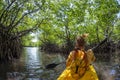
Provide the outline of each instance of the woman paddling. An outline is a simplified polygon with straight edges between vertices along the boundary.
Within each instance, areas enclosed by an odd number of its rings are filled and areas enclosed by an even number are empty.
[[[66,61],[66,68],[58,78],[57,80],[99,80],[97,76],[96,72],[92,64],[92,63],[95,59],[94,53],[93,53],[91,49],[90,49],[86,51],[84,49],[85,43],[85,39],[88,35],[89,34],[84,34],[81,36],[77,37],[75,47],[76,48],[72,51],[70,53],[67,60]]]

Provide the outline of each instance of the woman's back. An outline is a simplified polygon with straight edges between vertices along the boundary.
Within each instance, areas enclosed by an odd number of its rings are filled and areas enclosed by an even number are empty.
[[[77,78],[78,77],[79,78],[83,76],[88,69],[90,64],[88,63],[91,61],[88,61],[87,53],[83,50],[79,50],[75,51],[72,51],[70,54],[68,59],[67,60],[67,64],[69,64],[69,66],[67,66],[68,70],[69,68],[72,76],[72,77]],[[89,54],[91,54],[90,52],[89,50]],[[90,56],[92,55],[88,55]],[[90,59],[89,58],[89,60],[90,60]]]
[[[84,35],[77,37],[75,47],[76,48],[72,51],[71,51],[66,61],[66,68],[63,72],[59,77],[57,80],[98,80],[98,78],[94,68],[91,64],[95,59],[94,55],[91,49],[87,50],[89,51],[84,51],[85,40],[83,39],[88,35]]]

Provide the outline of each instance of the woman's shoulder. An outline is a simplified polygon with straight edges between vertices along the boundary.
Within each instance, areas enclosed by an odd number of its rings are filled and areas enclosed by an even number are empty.
[[[79,54],[84,54],[84,51],[83,50],[79,50],[75,51],[77,50],[72,50],[70,53],[70,55],[72,55],[76,53]]]
[[[77,51],[73,50],[71,51],[69,52],[71,53],[75,53]]]
[[[85,52],[88,54],[94,54],[92,50],[93,49],[89,49]]]
[[[95,57],[93,52],[92,49],[88,49],[86,52],[87,54],[88,60],[89,58],[89,63],[93,62],[94,60],[95,62]]]
[[[88,49],[86,52],[88,56],[94,56],[94,54],[92,50],[93,49]]]
[[[70,55],[72,55],[76,52],[73,50],[71,52],[70,50]]]
[[[81,52],[81,50],[73,50],[69,53],[72,54]]]

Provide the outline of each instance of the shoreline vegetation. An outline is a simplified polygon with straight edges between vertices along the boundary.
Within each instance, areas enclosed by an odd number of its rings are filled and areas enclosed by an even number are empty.
[[[114,57],[119,54],[120,46],[120,42],[116,43],[112,41],[108,41],[110,42],[106,42],[94,51],[95,55],[97,58],[97,60],[108,61],[110,61],[111,57]],[[45,51],[51,54],[56,53],[60,53],[64,55],[65,56],[67,56],[68,55],[70,51],[74,49],[73,45],[69,46],[70,47],[62,46],[61,47],[56,45],[57,44],[49,44],[47,45],[48,44],[41,46],[40,49],[41,50]],[[86,45],[86,50],[91,48],[97,45],[98,44],[93,44],[89,45]]]
[[[118,63],[119,63],[118,61],[120,60],[120,57],[118,57],[118,55],[120,52],[120,42],[116,43],[112,41],[108,41],[110,42],[107,42],[101,46],[97,49],[96,49],[94,53],[95,53],[96,59],[95,64],[94,62],[94,66],[95,68],[97,73],[100,80],[112,80],[117,78],[118,76],[115,75],[119,75],[119,72],[115,73],[111,73],[111,70],[115,70],[112,68],[117,68],[118,66],[118,65],[120,66]],[[46,51],[46,52],[51,54],[58,53],[62,54],[66,59],[68,55],[69,54],[65,52],[70,52],[65,50],[67,49],[64,47],[59,47],[53,44],[50,45],[47,45],[40,48],[40,50]],[[98,44],[93,44],[89,45],[86,45],[86,50],[91,48],[97,45]],[[71,47],[71,51],[73,48],[74,47]],[[60,66],[60,65],[58,66],[62,67],[63,65]],[[61,72],[59,71],[58,71],[59,73]],[[115,60],[118,59],[119,59],[119,60]],[[62,70],[64,70],[63,68]],[[64,65],[65,66],[65,63]]]
[[[120,41],[117,43],[114,42],[114,41],[111,41],[107,42],[99,47],[99,48],[94,51],[95,57],[96,55],[96,60],[94,64],[94,66],[98,75],[99,79],[102,80],[112,80],[117,78],[119,77],[115,75],[119,75],[119,72],[113,73],[111,73],[111,70],[113,70],[118,67],[119,63],[120,57],[118,57],[118,56],[120,52]],[[65,53],[70,51],[64,51],[67,49],[64,47],[57,47],[53,45],[51,45],[44,47],[44,46],[40,49],[43,50],[51,54],[58,52],[62,54],[66,59],[68,55],[68,53]],[[91,48],[97,45],[98,44],[93,44],[89,45],[86,45],[86,50]],[[72,46],[71,51],[73,48]],[[63,68],[62,70],[64,70]],[[62,65],[61,66],[62,68]]]

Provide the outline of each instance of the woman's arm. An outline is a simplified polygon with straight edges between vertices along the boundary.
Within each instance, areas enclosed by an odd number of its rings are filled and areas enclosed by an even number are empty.
[[[70,65],[72,61],[72,53],[71,51],[66,61],[66,67],[70,66]]]
[[[94,59],[96,59],[92,50],[93,49],[89,49],[88,51],[87,49],[87,53],[86,51],[88,59],[90,64],[96,60]]]

